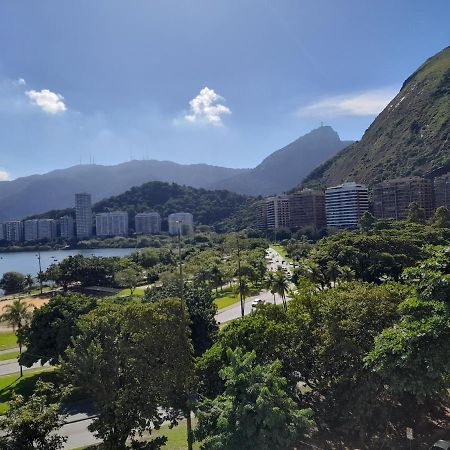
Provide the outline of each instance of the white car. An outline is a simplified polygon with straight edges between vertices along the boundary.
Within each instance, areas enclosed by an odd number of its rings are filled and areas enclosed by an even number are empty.
[[[435,442],[431,448],[428,450],[449,450],[450,448],[450,441],[438,440],[440,441]]]
[[[264,304],[264,300],[263,300],[259,298],[258,298],[254,300],[253,300],[250,307],[255,308],[260,305]]]

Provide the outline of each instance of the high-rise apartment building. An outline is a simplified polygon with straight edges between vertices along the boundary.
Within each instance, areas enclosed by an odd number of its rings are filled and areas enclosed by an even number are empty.
[[[176,213],[168,215],[168,228],[169,234],[174,235],[178,234],[180,229],[182,234],[192,234],[194,227],[193,220],[193,216],[191,213],[181,212]]]
[[[2,223],[0,223],[0,241],[2,240],[6,240],[5,225]]]
[[[39,220],[37,219],[30,219],[32,220],[27,220],[23,222],[24,236],[24,240],[27,241],[34,241],[38,240],[38,226]]]
[[[136,214],[135,219],[135,230],[136,234],[157,234],[161,232],[161,217],[159,213],[155,212],[147,212],[145,213],[140,213]]]
[[[318,190],[305,189],[302,191],[289,195],[290,215],[290,228],[296,228],[313,227],[319,230],[326,227],[325,198],[325,192]]]
[[[436,208],[441,207],[439,206],[444,206],[450,209],[450,172],[445,175],[438,177],[434,179],[434,192],[435,204]]]
[[[409,205],[415,201],[425,212],[427,218],[431,217],[433,210],[433,185],[430,180],[419,177],[408,177],[383,181],[374,186],[373,191],[374,214],[376,218],[393,219],[401,220],[406,218]]]
[[[326,211],[327,227],[332,228],[356,228],[362,215],[368,210],[368,188],[364,185],[353,182],[348,182],[337,186],[327,188],[325,192],[325,207]]]
[[[55,220],[51,219],[39,219],[38,222],[38,238],[39,240],[43,239],[52,240],[56,239],[57,231],[57,223]]]
[[[273,229],[283,227],[291,227],[290,200],[288,195],[278,195],[276,196],[268,197],[259,202],[256,207],[256,220],[258,228],[263,229]]]
[[[77,238],[81,239],[88,238],[92,236],[92,216],[91,195],[87,193],[76,193],[75,196],[75,204],[76,226],[76,230]]]
[[[61,238],[66,239],[72,239],[74,236],[74,219],[70,216],[64,216],[59,219],[60,227],[60,234]]]
[[[129,231],[128,222],[128,213],[121,211],[117,211],[113,212],[101,213],[95,215],[96,229],[96,235],[100,237],[115,236],[127,236]]]
[[[23,223],[20,221],[9,221],[5,223],[5,233],[6,239],[7,241],[16,242],[21,242],[23,239]]]

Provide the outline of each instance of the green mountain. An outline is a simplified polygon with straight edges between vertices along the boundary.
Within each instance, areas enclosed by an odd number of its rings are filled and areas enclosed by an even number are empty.
[[[73,206],[75,192],[91,192],[94,201],[98,201],[104,198],[122,193],[133,186],[137,186],[150,181],[172,182],[202,188],[206,187],[214,182],[245,172],[245,169],[235,169],[199,164],[184,165],[168,161],[145,160],[140,162],[136,160],[116,165],[79,165],[64,169],[57,170],[41,175],[33,175],[16,179],[12,181],[0,181],[0,222],[9,219],[16,219],[54,209],[67,208]]]
[[[337,132],[329,126],[323,126],[310,132],[279,150],[275,151],[267,157],[256,167],[244,173],[236,174],[229,178],[214,183],[208,187],[216,189],[224,189],[250,195],[269,195],[283,192],[297,185],[314,167],[332,157],[340,150],[349,145],[352,141],[341,141]]]
[[[129,212],[129,222],[130,228],[134,228],[134,217],[137,212],[158,211],[165,220],[169,214],[176,212],[189,212],[193,214],[195,223],[205,225],[213,226],[219,229],[230,228],[229,222],[239,230],[253,224],[253,214],[249,215],[252,210],[249,206],[256,200],[252,197],[222,190],[210,190],[155,181],[146,183],[138,187],[134,187],[119,195],[102,200],[93,206],[93,212],[97,213],[121,210]],[[74,214],[73,208],[63,210],[55,210],[31,217],[58,218],[66,214]]]
[[[361,140],[346,148],[317,168],[304,180],[304,184],[311,186],[331,186],[346,181],[353,180],[371,185],[386,179],[414,175],[431,175],[450,171],[450,46],[428,60],[405,81],[399,93],[379,115],[365,133]]]

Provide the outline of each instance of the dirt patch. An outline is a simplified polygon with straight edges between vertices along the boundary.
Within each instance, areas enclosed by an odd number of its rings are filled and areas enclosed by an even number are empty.
[[[21,302],[34,306],[35,308],[39,308],[46,304],[49,300],[49,297],[41,296],[37,297],[20,297]],[[7,305],[12,304],[15,299],[8,298],[0,301],[0,314],[2,313],[2,309]],[[0,323],[0,331],[10,331],[13,329],[4,323]]]

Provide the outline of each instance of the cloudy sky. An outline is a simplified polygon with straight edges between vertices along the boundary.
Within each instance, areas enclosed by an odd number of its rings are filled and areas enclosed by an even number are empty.
[[[359,139],[376,115],[398,91],[403,81],[426,59],[450,44],[450,2],[446,0],[379,0],[375,2],[348,0],[25,0],[0,3],[0,181],[81,163],[113,164],[135,158],[167,159],[183,163],[202,162],[233,167],[252,167],[270,153],[324,122],[334,127],[343,139]]]

